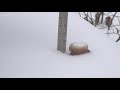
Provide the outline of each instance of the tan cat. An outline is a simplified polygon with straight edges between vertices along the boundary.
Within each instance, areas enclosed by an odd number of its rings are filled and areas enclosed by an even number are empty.
[[[79,43],[73,42],[75,43],[70,44],[69,48],[70,52],[70,55],[78,55],[90,52],[89,48],[88,50],[88,45],[87,44],[83,42]]]

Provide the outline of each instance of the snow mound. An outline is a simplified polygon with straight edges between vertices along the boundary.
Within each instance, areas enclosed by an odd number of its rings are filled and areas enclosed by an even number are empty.
[[[88,44],[84,42],[73,42],[72,45],[77,48],[88,48]]]

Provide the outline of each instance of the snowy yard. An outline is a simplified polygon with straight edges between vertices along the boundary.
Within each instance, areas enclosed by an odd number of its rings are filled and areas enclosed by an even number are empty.
[[[58,23],[59,13],[57,12],[21,12],[15,13],[9,12],[11,13],[4,12],[3,14],[1,11],[0,16],[0,77],[30,77],[34,78],[38,77],[43,78],[57,78],[55,77],[62,78],[72,78],[93,77],[104,77],[108,78],[111,77],[113,78],[120,77],[120,45],[111,39],[101,31],[96,28],[83,19],[79,17],[78,13],[74,12],[69,12],[68,28],[67,43],[67,51],[65,54],[58,51],[57,50],[57,41],[58,27]],[[88,47],[91,52],[83,55],[75,56],[70,56],[69,53],[69,45],[73,42],[85,42],[90,46]]]

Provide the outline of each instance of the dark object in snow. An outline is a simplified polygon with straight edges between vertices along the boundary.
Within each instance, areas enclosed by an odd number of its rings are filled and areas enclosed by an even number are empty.
[[[80,43],[76,42],[73,42],[75,43],[71,43],[69,47],[70,53],[70,55],[77,55],[84,54],[90,52],[90,50],[88,48],[88,44],[84,42],[78,42]]]
[[[99,12],[98,11],[95,15],[95,26],[98,25],[101,13]]]
[[[109,31],[112,24],[112,18],[109,16],[105,18],[106,26],[108,26],[108,29]]]

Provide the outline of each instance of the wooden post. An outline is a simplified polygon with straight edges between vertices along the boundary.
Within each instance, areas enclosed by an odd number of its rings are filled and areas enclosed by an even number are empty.
[[[57,50],[59,50],[64,53],[66,52],[66,47],[67,33],[67,26],[68,16],[68,12],[59,12],[59,19],[58,32],[58,37],[57,46]]]

